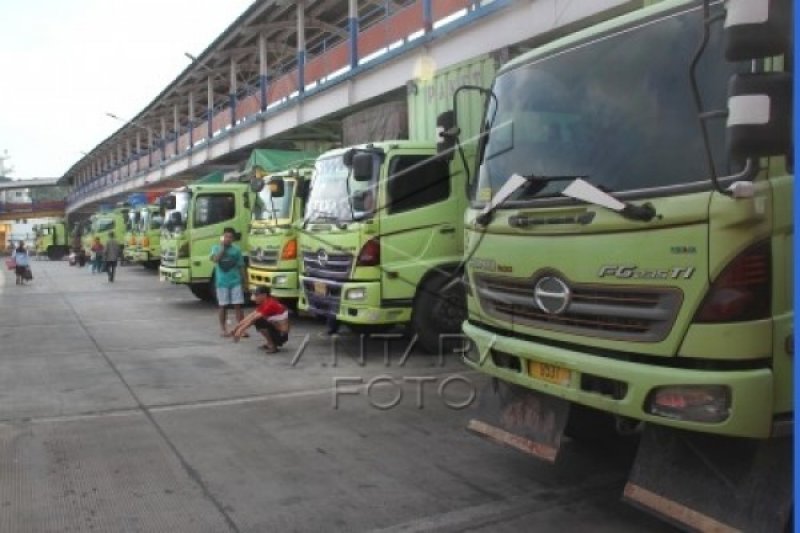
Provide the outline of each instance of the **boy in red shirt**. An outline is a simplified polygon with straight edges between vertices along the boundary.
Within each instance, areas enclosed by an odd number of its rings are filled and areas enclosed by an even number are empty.
[[[238,342],[250,326],[255,325],[256,329],[264,336],[265,344],[260,347],[268,353],[276,353],[280,347],[288,340],[289,324],[287,308],[281,304],[278,300],[271,297],[269,287],[259,286],[252,291],[252,297],[257,306],[255,310],[242,319],[235,327],[232,336],[234,342]]]

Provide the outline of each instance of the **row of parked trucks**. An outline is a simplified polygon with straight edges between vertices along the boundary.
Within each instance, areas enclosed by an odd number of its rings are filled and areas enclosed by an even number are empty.
[[[242,174],[227,182],[216,174],[165,195],[159,207],[147,206],[131,224],[155,232],[140,241],[144,261],[158,258],[151,246],[160,225],[160,275],[174,283],[186,284],[198,298],[213,299],[210,249],[225,227],[234,227],[248,261],[247,284],[267,286],[291,307],[319,316],[332,316],[357,332],[375,332],[402,324],[425,351],[461,348],[467,366],[492,378],[470,430],[549,461],[557,461],[563,435],[591,440],[612,431],[641,439],[623,498],[688,529],[780,530],[792,514],[793,358],[794,349],[792,291],[793,183],[791,121],[793,71],[785,59],[791,48],[792,0],[667,0],[637,3],[621,15],[618,9],[512,59],[491,77],[445,87],[453,107],[436,117],[437,136],[414,133],[435,130],[431,113],[411,117],[411,139],[378,140],[322,151],[254,150]],[[113,211],[92,221],[93,235],[127,215]],[[419,90],[414,94],[439,94],[446,72]],[[459,344],[442,342],[462,334]]]

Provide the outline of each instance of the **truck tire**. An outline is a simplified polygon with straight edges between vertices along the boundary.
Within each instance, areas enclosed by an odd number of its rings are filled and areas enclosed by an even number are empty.
[[[461,283],[451,283],[452,278],[437,275],[427,279],[417,292],[413,306],[411,322],[412,331],[418,335],[418,341],[423,350],[431,354],[436,354],[441,350],[448,351],[460,347],[463,343],[454,335],[461,334],[462,324],[467,317],[466,306],[466,294]],[[451,337],[441,337],[444,335],[451,335]]]
[[[189,284],[189,288],[193,295],[202,301],[216,303],[216,295],[213,289],[213,280],[205,283],[193,283]]]
[[[62,259],[66,254],[66,247],[60,246],[49,246],[46,252],[49,260],[58,261]]]

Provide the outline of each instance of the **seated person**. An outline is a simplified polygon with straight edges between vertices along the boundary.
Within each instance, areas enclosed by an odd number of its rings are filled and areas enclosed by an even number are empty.
[[[289,327],[288,310],[276,299],[271,297],[269,287],[259,286],[252,291],[252,297],[257,306],[255,310],[242,319],[234,328],[232,336],[234,342],[238,342],[250,326],[254,325],[265,339],[265,343],[261,348],[268,353],[276,353],[279,347],[283,345],[288,339]]]

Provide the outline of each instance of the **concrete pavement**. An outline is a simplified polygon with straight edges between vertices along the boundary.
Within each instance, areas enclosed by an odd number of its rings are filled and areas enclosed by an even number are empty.
[[[464,400],[483,381],[454,359],[439,361],[412,351],[400,367],[406,340],[390,341],[387,366],[382,340],[368,341],[363,351],[356,338],[333,343],[316,337],[323,325],[307,318],[294,321],[290,345],[279,355],[264,355],[255,336],[236,345],[218,336],[214,307],[197,301],[185,288],[159,283],[155,273],[138,266],[120,267],[115,283],[63,262],[33,262],[34,280],[30,286],[15,287],[10,271],[0,274],[0,531],[189,531],[517,531],[521,530],[666,531],[668,527],[618,502],[627,469],[627,458],[574,445],[566,446],[558,465],[550,466],[478,438],[464,431],[471,409],[455,410],[447,406]],[[436,389],[453,374],[444,391],[441,398]],[[416,394],[424,379],[422,409]]]

